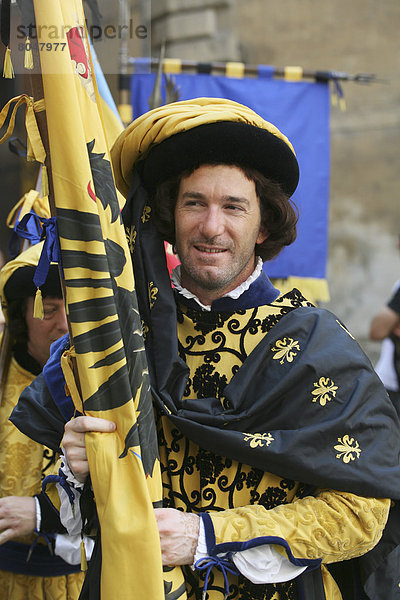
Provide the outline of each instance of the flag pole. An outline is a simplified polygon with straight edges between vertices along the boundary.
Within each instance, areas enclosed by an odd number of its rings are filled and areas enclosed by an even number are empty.
[[[119,97],[118,110],[122,121],[125,127],[132,121],[132,108],[130,100],[130,76],[128,72],[129,59],[128,42],[128,26],[130,15],[130,10],[128,0],[119,0],[119,21],[121,36],[119,52]]]
[[[331,81],[350,81],[362,84],[379,83],[388,84],[388,80],[380,78],[371,73],[358,73],[354,74],[333,70],[320,70],[306,69],[300,66],[288,66],[282,67],[267,65],[259,65],[247,63],[227,61],[228,62],[219,61],[206,63],[192,60],[165,58],[163,68],[164,73],[178,74],[182,72],[187,73],[196,73],[222,75],[230,75],[247,77],[259,77],[261,72],[265,77],[265,70],[268,69],[269,76],[275,78],[281,78],[289,80],[299,80],[304,79],[323,83],[327,83]],[[149,67],[151,72],[157,72],[161,58],[151,58],[149,61]],[[133,73],[138,60],[134,57],[128,57],[128,63],[129,67],[133,67]]]

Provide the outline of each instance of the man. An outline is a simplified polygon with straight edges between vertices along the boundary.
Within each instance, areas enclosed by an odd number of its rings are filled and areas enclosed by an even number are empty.
[[[398,413],[400,413],[400,393],[399,389],[400,385],[400,282],[396,282],[392,295],[387,304],[381,308],[371,321],[370,332],[370,339],[378,341],[382,340],[381,354],[375,369],[386,388],[391,399]]]
[[[38,524],[37,516],[40,512],[41,479],[50,472],[55,460],[55,453],[31,440],[16,429],[8,419],[22,391],[42,370],[50,354],[50,345],[68,330],[57,265],[52,265],[46,282],[42,289],[44,319],[33,318],[36,289],[33,280],[43,243],[30,248],[5,265],[0,272],[0,291],[2,306],[7,321],[7,332],[10,337],[11,358],[1,394],[0,422],[0,597],[4,600],[30,599],[51,600],[64,600],[78,598],[83,578],[80,569],[65,562],[54,554],[52,546],[54,535],[46,536],[46,532],[52,534],[53,530],[45,530],[45,523]],[[35,535],[34,530],[41,535]]]
[[[389,513],[390,495],[399,496],[398,424],[382,387],[357,344],[334,315],[312,308],[297,289],[280,296],[261,267],[295,239],[297,215],[289,199],[298,183],[298,165],[291,143],[273,126],[246,107],[226,100],[198,99],[155,109],[136,120],[116,141],[112,154],[118,188],[129,197],[124,210],[125,225],[135,231],[136,243],[133,253],[137,293],[142,319],[155,406],[164,491],[164,508],[155,509],[164,566],[182,565],[187,589],[175,598],[288,600],[295,598],[339,600],[342,595],[325,565],[363,555],[379,541]],[[81,484],[89,473],[85,447],[85,431],[113,432],[115,425],[109,421],[83,416],[66,423],[63,445],[69,468]],[[166,275],[163,240],[174,245],[182,263],[172,275],[173,291]],[[385,469],[385,482],[377,474]],[[378,451],[388,443],[388,452]]]

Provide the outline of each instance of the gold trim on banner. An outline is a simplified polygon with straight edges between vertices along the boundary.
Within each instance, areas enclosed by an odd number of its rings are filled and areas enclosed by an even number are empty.
[[[241,62],[227,62],[226,65],[226,76],[228,77],[239,78],[243,78],[245,74],[245,64]]]

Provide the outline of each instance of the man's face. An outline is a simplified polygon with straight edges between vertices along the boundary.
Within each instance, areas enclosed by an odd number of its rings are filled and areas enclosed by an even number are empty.
[[[204,303],[208,304],[232,290],[245,281],[253,272],[255,265],[255,245],[263,242],[269,234],[261,228],[261,217],[259,201],[253,181],[248,179],[238,167],[225,165],[203,165],[181,181],[175,211],[176,247],[182,266],[182,285],[192,292]]]
[[[28,351],[43,368],[49,357],[50,351],[50,345],[68,331],[68,327],[63,300],[55,297],[49,297],[43,298],[44,320],[33,318],[34,298],[28,297],[26,307],[26,320],[28,331]]]

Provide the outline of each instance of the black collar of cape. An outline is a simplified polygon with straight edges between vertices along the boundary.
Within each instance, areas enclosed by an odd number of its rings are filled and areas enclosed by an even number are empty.
[[[325,310],[308,307],[297,308],[282,317],[249,356],[223,392],[231,407],[225,411],[217,398],[182,399],[189,374],[187,364],[179,357],[177,335],[177,309],[167,267],[163,241],[158,233],[153,220],[151,199],[142,185],[139,172],[133,172],[130,197],[124,207],[123,216],[125,224],[136,231],[136,241],[132,254],[135,276],[135,287],[144,327],[147,357],[155,405],[191,440],[213,452],[286,478],[297,480],[309,485],[346,491],[365,496],[400,498],[400,474],[399,457],[400,423],[388,396],[365,354],[334,315]],[[301,349],[291,361],[280,361],[273,349],[279,340],[295,340]],[[313,392],[324,383],[322,377],[337,386],[336,396],[322,405]],[[265,441],[259,440],[258,434],[265,435]]]

